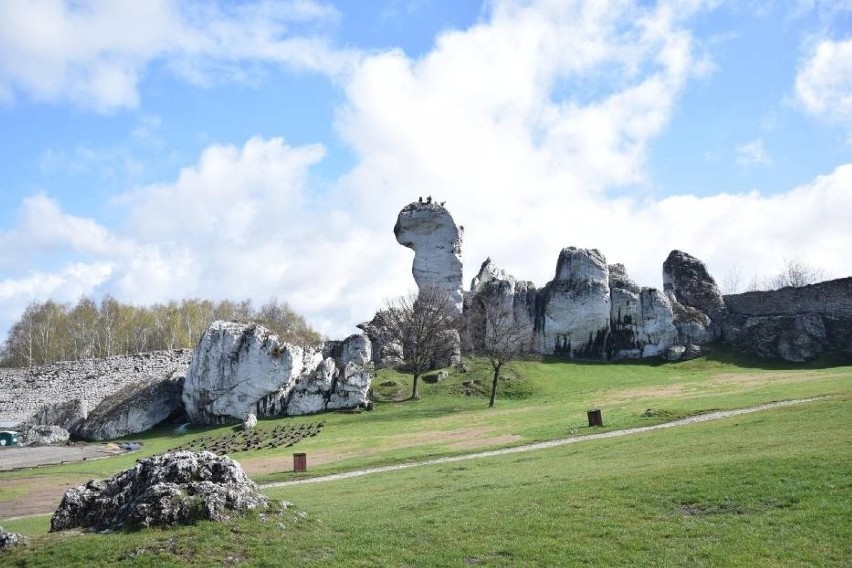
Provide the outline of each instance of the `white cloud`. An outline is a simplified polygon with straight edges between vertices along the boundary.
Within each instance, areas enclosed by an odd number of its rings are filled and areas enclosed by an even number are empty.
[[[807,112],[828,121],[852,127],[852,38],[840,41],[824,40],[818,43],[812,53],[799,67],[795,82],[795,93],[798,101]]]
[[[765,147],[762,139],[756,139],[737,147],[737,156],[736,161],[739,166],[748,167],[755,165],[772,165],[772,160]]]
[[[215,3],[181,3],[171,0],[154,0],[130,3],[107,0],[26,2],[14,1],[0,2],[0,100],[10,101],[21,92],[38,101],[70,101],[77,105],[103,112],[139,106],[139,85],[150,63],[162,61],[184,78],[203,83],[246,79],[245,70],[252,63],[273,63],[335,75],[342,72],[354,55],[332,49],[324,38],[322,26],[335,23],[340,15],[330,6],[308,0],[268,1],[245,4]]]
[[[464,252],[467,282],[487,255],[516,275],[542,285],[551,278],[559,250],[566,246],[598,247],[611,262],[623,262],[639,284],[660,286],[661,263],[672,248],[681,248],[705,260],[719,279],[729,266],[738,265],[748,274],[772,274],[784,257],[798,256],[838,277],[852,272],[847,214],[852,208],[852,164],[842,166],[811,183],[767,198],[757,192],[700,197],[685,195],[661,199],[612,196],[611,189],[641,186],[646,180],[646,156],[650,144],[666,127],[683,87],[700,65],[681,7],[700,8],[679,2],[647,8],[626,1],[577,3],[553,2],[497,2],[483,21],[467,30],[444,33],[428,55],[415,60],[396,50],[366,55],[343,80],[347,102],[339,111],[337,129],[357,153],[358,164],[330,188],[317,191],[310,171],[325,158],[323,145],[290,146],[282,138],[251,138],[240,146],[212,145],[173,179],[134,190],[113,203],[127,212],[124,224],[112,231],[37,202],[30,207],[59,226],[42,245],[60,247],[59,240],[73,237],[77,252],[110,264],[110,274],[89,287],[114,293],[124,301],[150,302],[182,297],[253,298],[260,302],[273,295],[287,301],[324,332],[340,336],[371,315],[384,299],[412,288],[411,252],[396,243],[392,231],[398,209],[423,194],[442,200],[466,229]],[[17,235],[29,235],[36,226],[22,221]]]

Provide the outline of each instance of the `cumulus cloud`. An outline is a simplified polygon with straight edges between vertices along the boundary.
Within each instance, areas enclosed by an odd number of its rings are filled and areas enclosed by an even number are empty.
[[[58,246],[61,239],[74,238],[71,252],[87,257],[87,265],[107,263],[110,270],[89,281],[89,289],[109,290],[125,301],[150,302],[182,297],[285,299],[328,335],[342,335],[367,318],[390,296],[410,290],[412,252],[396,244],[392,230],[398,210],[421,195],[444,200],[458,223],[466,226],[464,253],[467,282],[488,255],[517,276],[542,285],[550,279],[561,247],[599,247],[611,262],[623,262],[640,284],[661,286],[661,263],[672,248],[681,248],[705,260],[719,279],[734,265],[747,274],[772,274],[786,257],[797,256],[837,277],[852,272],[847,252],[852,245],[846,217],[852,208],[852,165],[843,165],[810,183],[769,197],[756,191],[703,197],[685,195],[656,199],[642,190],[647,182],[646,158],[651,144],[665,129],[686,83],[704,63],[688,28],[689,17],[702,3],[563,2],[520,2],[496,0],[482,21],[466,30],[442,33],[431,52],[416,60],[397,50],[369,54],[354,61],[342,80],[346,101],[337,114],[336,131],[356,152],[357,164],[329,187],[317,188],[311,171],[323,162],[327,149],[320,144],[292,146],[280,138],[252,138],[239,145],[212,145],[173,179],[135,189],[112,203],[126,213],[123,224],[108,230],[94,222],[66,215],[43,197],[25,206],[16,234],[0,235],[19,243],[37,227],[26,221],[30,209],[55,223],[39,246]],[[27,275],[6,283],[9,297],[22,298]],[[64,270],[57,270],[60,279],[73,280]]]
[[[15,0],[0,3],[0,100],[12,101],[18,93],[40,101],[66,101],[102,112],[139,106],[139,82],[152,62],[163,62],[178,75],[199,84],[246,79],[246,63],[277,63],[296,69],[306,69],[335,76],[345,69],[352,54],[331,48],[325,38],[322,26],[332,25],[339,17],[337,11],[326,5],[309,0],[273,0],[248,4],[179,2],[172,0],[154,0],[136,3],[115,2],[106,0],[28,2]]]
[[[799,67],[795,82],[795,93],[798,101],[807,112],[820,118],[852,128],[852,39],[836,41],[826,39],[818,43],[812,53]]]

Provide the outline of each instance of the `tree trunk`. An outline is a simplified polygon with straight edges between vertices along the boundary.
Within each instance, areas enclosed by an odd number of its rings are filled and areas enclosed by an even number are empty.
[[[496,400],[497,387],[499,378],[500,365],[494,367],[494,371],[490,398],[489,407],[494,407]]]
[[[413,386],[412,397],[410,397],[414,400],[419,400],[418,383],[420,377],[420,373],[415,373],[413,379]]]

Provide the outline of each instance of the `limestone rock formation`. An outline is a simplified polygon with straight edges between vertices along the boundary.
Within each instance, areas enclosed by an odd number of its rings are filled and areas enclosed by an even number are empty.
[[[7,531],[2,527],[0,527],[0,552],[8,549],[21,543],[25,539],[20,534]]]
[[[674,317],[671,304],[665,294],[655,288],[639,287],[629,278],[622,264],[609,265],[609,281],[611,298],[610,333],[607,342],[607,354],[609,359],[618,359],[660,356],[678,340],[678,331],[674,324]]]
[[[843,278],[797,288],[789,287],[771,291],[758,291],[726,296],[727,316],[722,320],[723,340],[744,352],[755,354],[764,358],[778,358],[793,362],[802,362],[811,360],[823,353],[830,352],[852,358],[852,278]]]
[[[569,246],[561,251],[557,264],[555,277],[542,291],[536,325],[539,335],[541,353],[564,355],[571,357],[604,358],[611,313],[608,266],[605,257],[596,249],[580,249]]]
[[[238,463],[227,457],[208,452],[179,451],[139,460],[135,466],[106,480],[94,480],[66,492],[59,507],[51,518],[51,531],[59,531],[78,527],[99,530],[189,524],[201,520],[222,521],[228,519],[231,513],[268,507],[268,499],[246,475]]]
[[[23,423],[16,428],[21,434],[22,445],[27,446],[54,445],[58,445],[67,444],[70,438],[70,432],[62,427],[51,425],[35,425]]]
[[[101,441],[146,431],[183,409],[181,398],[184,380],[184,376],[169,376],[164,378],[143,380],[125,387],[121,390],[103,399],[88,415],[85,420],[72,427],[71,432],[74,436],[87,440]]]
[[[247,431],[253,429],[257,426],[258,420],[257,422],[257,417],[253,414],[249,414],[243,422],[242,425],[243,430]]]
[[[720,312],[724,311],[725,305],[722,295],[716,283],[703,262],[687,253],[677,250],[672,250],[663,264],[663,286],[666,291],[671,290],[678,302],[685,306],[694,308],[711,317]]]
[[[462,251],[463,229],[457,226],[449,212],[441,205],[430,201],[426,203],[412,203],[406,206],[400,211],[394,229],[397,241],[404,246],[413,249],[415,253],[412,270],[415,281],[421,290],[428,287],[445,290],[449,295],[453,305],[460,315],[463,307],[462,260]]]
[[[403,363],[403,347],[388,330],[387,313],[380,309],[370,321],[361,323],[357,327],[362,330],[371,343],[372,362],[376,369],[385,368],[395,368]]]
[[[21,425],[53,425],[69,431],[73,430],[83,423],[88,416],[88,406],[85,400],[73,399],[64,402],[52,403],[48,403],[41,408],[24,423]]]
[[[352,407],[367,403],[372,373],[364,367],[372,358],[369,339],[362,335],[351,336],[342,342],[331,342],[323,348],[301,347],[282,342],[262,326],[219,321],[212,324],[201,338],[184,383],[183,401],[189,420],[196,423],[211,424],[241,421],[250,413],[260,417],[317,412],[332,408]]]
[[[489,336],[497,326],[513,326],[517,331],[518,337],[527,336],[527,349],[532,345],[536,314],[536,305],[538,292],[532,282],[517,280],[501,268],[489,257],[483,262],[477,275],[472,281],[471,290],[465,297],[465,308],[467,331],[466,338],[472,349],[481,349],[490,343]]]
[[[24,422],[31,424],[57,425],[71,431],[77,422],[85,419],[88,415],[102,400],[129,385],[156,380],[163,380],[170,376],[184,376],[192,354],[191,350],[172,350],[76,361],[67,361],[23,369],[0,368],[0,422],[10,426]]]

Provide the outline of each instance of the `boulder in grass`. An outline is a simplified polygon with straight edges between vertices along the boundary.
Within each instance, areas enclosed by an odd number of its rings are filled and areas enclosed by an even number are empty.
[[[88,528],[96,530],[110,530],[191,524],[201,520],[222,521],[228,520],[230,514],[268,507],[268,499],[246,475],[238,463],[227,457],[208,452],[178,451],[139,460],[135,466],[106,480],[94,480],[66,492],[60,505],[51,519],[51,532],[75,528]]]
[[[6,530],[2,527],[0,527],[0,551],[3,551],[21,543],[25,539],[21,535],[16,533],[10,532]]]

